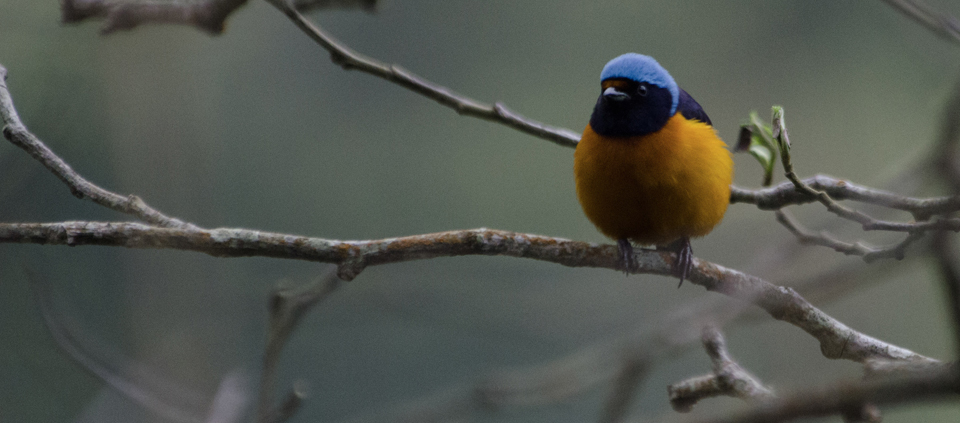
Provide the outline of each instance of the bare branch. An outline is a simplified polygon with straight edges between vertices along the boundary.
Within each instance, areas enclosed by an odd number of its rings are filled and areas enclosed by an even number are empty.
[[[55,307],[53,293],[45,279],[27,271],[36,302],[44,323],[58,348],[83,369],[129,400],[160,416],[179,423],[202,423],[206,412],[202,403],[203,395],[171,380],[116,352],[102,347],[103,343],[87,334]]]
[[[5,138],[31,155],[68,186],[74,196],[81,199],[86,198],[96,203],[119,212],[131,215],[146,222],[159,226],[176,228],[195,229],[195,226],[175,218],[169,217],[151,207],[135,195],[123,196],[104,189],[88,181],[76,172],[24,126],[13,105],[12,99],[6,84],[6,69],[0,66],[0,118],[3,124],[2,132]]]
[[[113,210],[132,215],[146,222],[161,226],[174,227],[196,227],[191,224],[165,215],[149,206],[135,195],[123,196],[104,189],[88,181],[78,174],[35,136],[27,130],[18,117],[5,82],[6,71],[0,65],[0,73],[5,81],[0,81],[0,114],[5,124],[3,131],[6,138],[33,156],[65,183],[78,198],[87,198]],[[849,199],[926,215],[943,213],[960,209],[960,196],[919,199],[901,196],[881,190],[872,189],[822,175],[818,175],[803,182],[825,190],[840,199]],[[753,191],[732,186],[731,203],[741,202],[754,204],[763,209],[776,209],[789,204],[801,204],[815,201],[816,197],[794,185],[784,183],[777,187]],[[912,223],[900,223],[877,221],[875,227],[864,229],[877,229],[912,232],[935,229],[960,230],[960,219],[937,219],[926,222]],[[498,105],[499,112],[505,116],[515,116],[519,121],[524,119]],[[875,254],[865,251],[870,259],[884,257],[889,253]]]
[[[915,215],[930,215],[943,214],[960,210],[960,196],[917,198],[902,196],[891,192],[867,187],[825,175],[817,175],[801,180],[802,184],[815,190],[824,192],[834,199],[855,201],[905,211]],[[792,181],[786,181],[774,187],[754,190],[732,186],[731,203],[744,203],[753,204],[763,210],[776,210],[791,205],[800,205],[819,201],[816,197],[798,188]]]
[[[705,420],[711,423],[760,423],[785,421],[802,417],[811,417],[862,412],[863,404],[894,404],[930,400],[956,399],[960,390],[956,370],[914,373],[907,376],[882,378],[854,383],[845,383],[801,391],[775,400],[759,404],[746,411],[715,419]]]
[[[923,232],[916,232],[908,234],[902,241],[885,247],[871,247],[860,241],[849,243],[839,240],[825,231],[815,233],[802,226],[787,210],[778,210],[775,214],[778,221],[795,235],[800,242],[804,244],[825,246],[847,255],[854,255],[863,257],[864,261],[869,262],[883,258],[890,258],[903,259],[907,247],[915,241],[923,237]]]
[[[936,372],[945,372],[949,371],[960,372],[960,367],[958,367],[958,362],[931,362],[909,361],[878,359],[869,359],[864,362],[864,379],[879,378],[890,376],[908,376],[912,374]]]
[[[315,305],[329,296],[341,283],[332,269],[309,284],[299,287],[283,289],[279,288],[275,289],[270,299],[270,326],[263,359],[258,410],[258,423],[284,423],[299,407],[305,394],[305,387],[300,386],[293,389],[276,409],[273,404],[273,394],[276,387],[277,367],[282,350],[293,331],[307,312]]]
[[[376,11],[378,0],[294,0],[293,5],[297,10],[306,11],[321,9],[329,10],[330,9],[349,9],[358,8],[367,12],[372,13]]]
[[[686,413],[692,411],[693,406],[702,399],[725,395],[726,392],[722,386],[718,377],[714,374],[710,373],[705,375],[692,377],[677,383],[667,386],[669,400],[672,408],[679,413]]]
[[[672,408],[679,412],[689,412],[696,403],[701,399],[723,395],[730,396],[746,400],[761,401],[771,400],[775,397],[772,391],[761,383],[751,374],[734,361],[727,350],[723,335],[716,327],[709,325],[703,329],[702,339],[705,349],[713,364],[714,369],[712,374],[696,377],[668,386],[668,392]]]
[[[573,267],[596,267],[620,271],[617,247],[543,236],[488,229],[465,230],[368,241],[343,241],[240,229],[210,229],[158,228],[135,223],[63,222],[59,223],[0,223],[0,243],[31,243],[35,244],[120,246],[130,248],[156,248],[198,251],[217,257],[236,257],[259,256],[333,263],[338,265],[338,277],[350,281],[368,266],[441,257],[468,255],[495,255],[535,259]],[[816,308],[791,289],[774,285],[757,277],[694,258],[690,280],[694,284],[761,307],[773,317],[795,325],[818,339],[824,356],[834,359],[845,359],[861,362],[870,358],[928,361],[932,359],[870,337],[852,329]],[[660,251],[637,250],[637,273],[672,275],[674,254]]]
[[[898,198],[889,193],[873,190],[873,201],[904,207],[910,204],[914,216],[919,219],[930,219],[917,222],[896,222],[877,219],[860,211],[840,204],[828,192],[814,188],[798,177],[794,171],[791,159],[789,135],[784,121],[783,108],[774,107],[772,133],[779,146],[781,160],[787,179],[791,182],[796,193],[801,194],[804,200],[814,199],[822,204],[831,212],[844,219],[859,223],[864,231],[878,230],[908,232],[909,233],[901,242],[882,248],[871,247],[862,242],[849,243],[841,241],[826,232],[814,233],[806,229],[787,212],[781,209],[776,212],[777,221],[786,227],[804,244],[809,244],[825,246],[848,255],[858,255],[868,262],[881,258],[894,257],[899,260],[903,258],[906,247],[921,237],[926,230],[944,230],[960,231],[960,219],[950,218],[931,218],[929,212],[920,212],[915,208],[918,202],[916,199]],[[864,189],[858,187],[857,192],[862,197]],[[846,194],[845,190],[841,190],[841,194]],[[736,194],[732,194],[732,203]],[[840,181],[845,186],[845,181]]]
[[[247,0],[216,0],[194,1],[181,0],[169,1],[78,0],[61,0],[61,18],[63,23],[74,23],[93,18],[101,18],[106,21],[100,32],[107,34],[121,30],[131,30],[142,24],[176,24],[193,26],[212,35],[217,35],[223,32],[226,19],[236,10],[245,4]]]
[[[453,109],[459,114],[496,122],[537,137],[548,140],[565,147],[575,147],[580,138],[579,134],[569,130],[548,125],[528,119],[510,110],[499,102],[490,105],[459,94],[448,88],[435,84],[396,65],[386,64],[353,51],[307,19],[284,0],[267,0],[284,14],[321,47],[328,51],[333,62],[348,70],[356,69],[399,85]]]
[[[787,129],[784,121],[783,110],[775,108],[773,127],[774,137],[781,140],[785,147],[781,149],[781,160],[787,179],[800,191],[806,195],[812,197],[825,206],[827,210],[844,219],[859,223],[865,231],[878,230],[916,232],[922,230],[935,229],[960,230],[960,219],[942,219],[933,221],[912,223],[891,222],[880,220],[860,211],[840,204],[826,192],[815,189],[799,178],[794,171],[789,150],[790,143]]]
[[[884,0],[890,5],[895,8],[900,12],[924,26],[942,38],[947,39],[955,43],[960,44],[960,22],[953,16],[937,11],[925,3],[921,0]]]

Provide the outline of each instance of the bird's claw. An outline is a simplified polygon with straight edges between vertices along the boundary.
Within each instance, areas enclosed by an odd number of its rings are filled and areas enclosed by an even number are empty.
[[[618,249],[620,254],[618,266],[627,274],[633,273],[638,270],[638,264],[635,257],[631,243],[626,239],[620,239],[617,241]]]
[[[677,257],[674,263],[673,271],[675,275],[679,277],[680,281],[678,287],[682,286],[683,281],[688,277],[693,265],[692,260],[693,258],[692,249],[689,238],[685,237],[680,239],[677,251],[676,250]]]

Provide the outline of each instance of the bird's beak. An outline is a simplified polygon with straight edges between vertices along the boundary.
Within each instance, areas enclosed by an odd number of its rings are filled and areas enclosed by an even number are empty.
[[[624,93],[625,92],[618,91],[616,87],[609,87],[603,91],[602,95],[607,99],[619,102],[626,100],[630,98],[628,94]]]

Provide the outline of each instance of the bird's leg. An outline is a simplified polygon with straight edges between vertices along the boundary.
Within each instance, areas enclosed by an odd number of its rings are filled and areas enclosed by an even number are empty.
[[[628,274],[636,270],[637,266],[632,245],[629,240],[624,238],[617,240],[618,249],[620,254],[619,263],[621,270]]]
[[[674,272],[680,279],[678,287],[682,286],[683,281],[687,278],[692,267],[692,261],[693,255],[689,237],[682,237],[677,244],[678,244],[676,252],[677,258],[674,264]]]

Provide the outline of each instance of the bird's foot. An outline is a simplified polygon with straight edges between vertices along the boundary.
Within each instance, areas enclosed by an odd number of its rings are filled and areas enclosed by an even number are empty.
[[[619,267],[628,275],[636,271],[638,267],[634,254],[633,247],[629,240],[625,239],[620,239],[616,241],[620,255],[619,260]]]
[[[692,261],[693,257],[692,250],[689,237],[684,237],[679,240],[676,251],[677,257],[674,263],[673,271],[675,275],[679,277],[680,281],[678,287],[682,286],[683,281],[687,278],[692,268]]]

